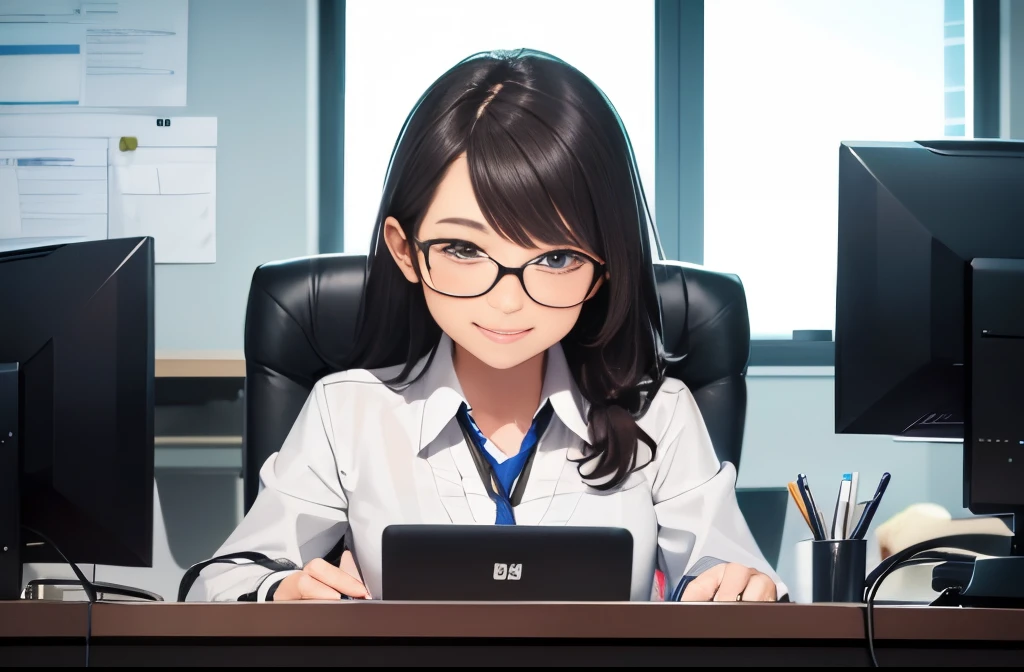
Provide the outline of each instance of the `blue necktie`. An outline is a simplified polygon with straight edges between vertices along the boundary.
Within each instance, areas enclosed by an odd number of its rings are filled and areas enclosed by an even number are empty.
[[[470,415],[468,407],[464,404],[460,407],[459,413],[470,428],[475,449],[488,461],[497,483],[497,492],[493,493],[496,506],[496,525],[515,525],[514,509],[510,499],[513,486],[529,459],[550,419],[552,412],[550,404],[546,404],[536,416],[522,443],[518,453],[500,464],[485,448],[486,439]]]

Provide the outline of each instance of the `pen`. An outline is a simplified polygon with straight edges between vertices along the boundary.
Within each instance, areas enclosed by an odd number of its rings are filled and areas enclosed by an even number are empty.
[[[806,475],[799,473],[797,483],[806,506],[810,518],[815,539],[820,541],[826,539],[825,529],[820,512],[816,506],[808,484]]]
[[[882,476],[874,494],[873,499],[876,498],[881,499],[881,498],[886,490],[891,477],[890,472],[885,472]]]
[[[819,525],[819,533],[822,540],[828,540],[827,526],[825,522],[825,518],[822,510],[817,505],[809,484],[807,477],[803,474],[803,485],[811,505],[812,509],[816,514],[816,518]]]
[[[877,509],[891,477],[887,471],[882,477],[874,495],[865,507],[864,511],[851,537],[855,539],[861,539],[865,534]]]

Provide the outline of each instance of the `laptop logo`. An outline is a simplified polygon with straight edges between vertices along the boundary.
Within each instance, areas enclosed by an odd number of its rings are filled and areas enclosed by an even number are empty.
[[[516,564],[494,563],[493,579],[498,581],[503,580],[520,580],[523,567],[521,563]]]

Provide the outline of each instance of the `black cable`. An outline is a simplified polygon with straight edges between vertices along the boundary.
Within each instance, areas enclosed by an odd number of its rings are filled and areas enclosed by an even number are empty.
[[[87,603],[87,628],[85,646],[85,667],[90,668],[90,652],[91,632],[92,610],[94,602],[91,601]]]
[[[869,653],[874,667],[879,667],[875,652],[874,641],[874,619],[873,612],[875,596],[884,578],[909,561],[917,557],[929,557],[939,561],[955,557],[963,557],[935,551],[934,549],[947,548],[994,556],[1006,555],[1010,548],[1010,538],[996,535],[978,534],[967,534],[963,535],[952,535],[924,541],[908,547],[884,560],[867,578],[865,583],[869,588],[866,601],[866,636]]]
[[[887,567],[875,580],[869,589],[866,601],[866,634],[867,644],[872,666],[876,668],[880,667],[876,656],[874,642],[874,623],[873,614],[874,602],[878,589],[885,578],[897,569],[902,566],[900,562],[894,562]]]
[[[69,565],[81,584],[88,600],[87,613],[87,628],[85,642],[85,666],[90,667],[90,650],[91,634],[92,606],[97,600],[97,594],[95,588],[76,564],[70,561],[54,542],[45,535],[27,526],[21,525],[23,529],[41,539],[55,550],[61,557],[65,563]]]
[[[940,552],[925,548],[926,544],[918,544],[890,557],[883,565],[882,572],[873,572],[869,579],[870,584],[866,599],[866,638],[869,653],[873,667],[880,667],[876,656],[874,642],[874,617],[873,613],[875,598],[880,587],[885,578],[899,569],[911,566],[960,559],[972,556],[948,552]]]
[[[870,587],[878,577],[890,567],[908,557],[913,556],[925,551],[940,548],[946,548],[957,549],[983,555],[998,556],[1008,555],[1010,548],[1009,538],[995,535],[973,534],[967,535],[954,535],[928,540],[911,546],[887,558],[875,568],[867,578],[865,585]]]

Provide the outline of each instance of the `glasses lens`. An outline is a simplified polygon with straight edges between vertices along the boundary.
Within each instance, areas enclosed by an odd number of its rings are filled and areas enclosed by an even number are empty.
[[[526,267],[524,273],[524,280],[527,292],[534,301],[550,307],[571,307],[583,302],[592,286],[595,273],[595,265],[588,259],[569,253],[555,253],[546,256],[541,260]]]
[[[498,266],[480,251],[470,246],[456,243],[437,243],[429,247],[428,268],[423,270],[430,287],[441,293],[459,297],[477,296],[484,293],[491,287],[498,273]]]

